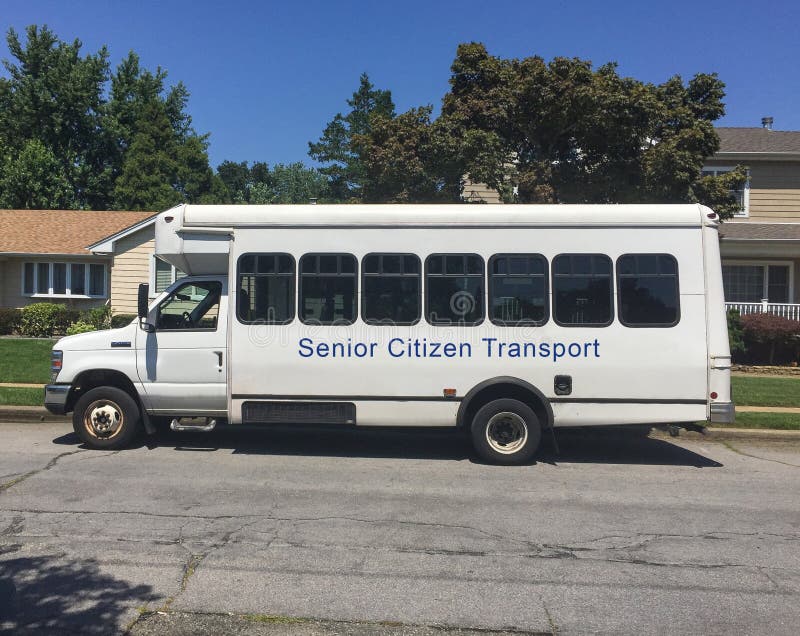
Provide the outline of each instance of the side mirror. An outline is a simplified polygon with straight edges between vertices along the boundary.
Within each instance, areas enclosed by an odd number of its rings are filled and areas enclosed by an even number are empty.
[[[148,316],[149,290],[149,284],[145,283],[141,283],[138,288],[138,293],[137,304],[139,323],[141,329],[149,333],[154,332],[155,330],[154,326],[146,322]]]
[[[140,283],[138,289],[138,315],[139,319],[146,319],[148,314],[149,296],[149,284],[145,283]]]

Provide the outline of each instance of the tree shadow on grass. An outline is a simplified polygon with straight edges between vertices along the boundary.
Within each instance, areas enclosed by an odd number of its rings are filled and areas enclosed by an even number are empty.
[[[125,615],[128,610],[144,605],[154,597],[153,588],[147,585],[133,585],[102,572],[95,560],[69,560],[53,556],[15,556],[18,546],[6,544],[6,553],[0,556],[0,634],[109,634],[121,631],[124,627]]]
[[[180,452],[210,452],[224,450],[239,454],[397,459],[464,460],[480,463],[466,434],[455,429],[359,428],[278,425],[267,427],[237,426],[219,428],[210,433],[180,433],[164,430],[139,442],[139,447],[158,448],[171,447]],[[647,429],[628,427],[582,429],[557,429],[558,453],[549,432],[543,432],[542,445],[535,461],[551,464],[578,463],[720,467],[720,463],[669,441],[646,436]],[[67,435],[53,441],[64,444],[76,444],[80,441],[73,435]]]

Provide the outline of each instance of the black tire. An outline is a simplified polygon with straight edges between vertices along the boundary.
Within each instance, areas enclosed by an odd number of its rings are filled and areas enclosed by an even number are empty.
[[[78,437],[88,446],[95,449],[118,449],[126,447],[140,434],[142,427],[140,411],[136,401],[125,391],[115,387],[103,386],[90,390],[80,397],[75,405],[73,415],[73,428]]]
[[[471,424],[471,434],[473,446],[480,457],[490,463],[505,465],[514,465],[526,463],[532,459],[539,447],[541,439],[541,425],[538,418],[531,408],[522,402],[512,399],[496,399],[481,407],[475,415]]]

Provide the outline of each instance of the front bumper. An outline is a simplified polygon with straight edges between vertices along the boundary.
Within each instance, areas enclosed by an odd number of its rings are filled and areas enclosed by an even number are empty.
[[[722,423],[729,424],[734,422],[735,418],[735,407],[733,402],[713,402],[710,406],[710,421],[712,424],[717,423]]]
[[[71,387],[69,384],[51,384],[44,387],[44,406],[50,412],[56,415],[65,415],[68,397]]]

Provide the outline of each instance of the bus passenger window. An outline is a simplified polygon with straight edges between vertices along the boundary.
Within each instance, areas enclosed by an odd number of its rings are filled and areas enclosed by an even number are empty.
[[[612,298],[612,263],[608,256],[601,254],[561,254],[553,259],[552,269],[553,273],[552,287],[553,291],[553,313],[556,323],[562,326],[573,327],[581,326],[592,327],[608,326],[613,321]]]
[[[678,266],[675,258],[667,254],[623,254],[617,261],[619,318],[622,324],[633,327],[671,327],[678,323],[680,314],[678,283]]]
[[[402,325],[412,325],[419,321],[421,314],[421,268],[420,259],[414,254],[369,254],[362,260],[362,319],[369,324]]]
[[[547,321],[549,305],[548,301],[547,260],[540,254],[501,254],[492,256],[489,261],[489,304],[490,318],[493,323],[502,326],[541,325]]]
[[[357,314],[356,301],[356,283],[357,269],[356,258],[349,254],[305,254],[300,261],[299,304],[300,319],[306,324],[331,325],[345,325],[354,323]]]
[[[470,326],[480,324],[484,318],[484,261],[480,256],[473,254],[432,254],[425,261],[426,281],[426,318],[431,325],[449,325]]]
[[[291,255],[283,253],[268,253],[254,254],[243,254],[238,261],[237,318],[245,324],[286,324],[294,320],[295,310],[294,304],[295,294],[295,261]]]

